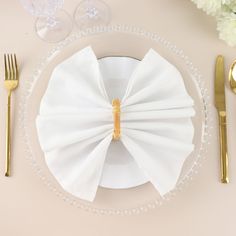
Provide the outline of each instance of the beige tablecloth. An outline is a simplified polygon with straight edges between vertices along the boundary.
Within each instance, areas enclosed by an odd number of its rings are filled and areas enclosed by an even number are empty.
[[[236,167],[235,149],[236,143],[236,97],[227,87],[228,128],[230,167],[230,184],[224,185],[219,182],[219,157],[218,130],[213,130],[211,143],[206,161],[198,174],[191,183],[171,201],[159,208],[138,215],[124,216],[101,216],[78,209],[64,202],[51,191],[45,185],[35,173],[26,158],[24,143],[21,137],[17,108],[14,117],[14,137],[12,141],[12,160],[13,176],[9,178],[4,178],[5,152],[5,129],[6,93],[3,88],[3,65],[1,60],[0,73],[1,80],[0,93],[1,98],[0,129],[1,137],[0,150],[1,154],[0,167],[0,235],[11,236],[16,235],[33,236],[50,235],[83,235],[87,236],[98,235],[138,235],[153,235],[178,236],[182,235],[201,236],[210,235],[219,236],[223,235],[232,236],[236,234],[235,218],[236,214]],[[112,24],[123,23],[138,26],[157,33],[173,42],[188,55],[201,72],[206,81],[206,85],[210,88],[211,101],[213,105],[213,86],[214,64],[216,55],[220,53],[225,56],[227,70],[232,61],[236,56],[236,48],[231,48],[218,39],[214,19],[207,16],[199,10],[188,0],[156,0],[136,1],[106,0],[112,10]],[[34,31],[34,19],[24,11],[18,0],[6,1],[0,0],[0,27],[1,31],[0,48],[0,57],[5,52],[16,52],[22,67],[21,85],[33,70],[35,61],[45,54],[53,46],[38,39]],[[72,14],[78,2],[74,0],[67,0],[65,4],[65,9]],[[22,91],[20,87],[14,95],[15,107],[17,107]],[[213,124],[216,128],[216,113],[213,113]]]

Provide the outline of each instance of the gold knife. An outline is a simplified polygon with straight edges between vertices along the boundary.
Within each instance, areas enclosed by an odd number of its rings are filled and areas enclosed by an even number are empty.
[[[225,89],[224,64],[224,60],[223,56],[219,55],[216,60],[215,75],[215,106],[218,112],[219,122],[219,127],[220,149],[220,153],[221,175],[221,182],[223,183],[227,183],[229,182],[228,171],[228,164],[227,143],[227,125],[226,112],[225,93]]]

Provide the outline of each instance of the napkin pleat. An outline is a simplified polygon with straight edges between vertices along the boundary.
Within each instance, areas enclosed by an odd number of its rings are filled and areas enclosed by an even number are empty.
[[[182,119],[182,122],[180,119],[177,123],[171,120],[168,121],[168,120],[156,122],[152,121],[146,122],[145,121],[141,122],[122,122],[121,127],[122,131],[123,129],[136,130],[145,131],[155,135],[172,138],[178,140],[185,142],[191,142],[191,140],[193,136],[193,129],[185,129],[186,125],[190,126],[189,127],[193,126],[191,121],[190,120],[186,121],[185,119]],[[181,137],[179,137],[179,133],[182,133]]]
[[[179,175],[181,171],[181,168],[184,162],[185,158],[181,155],[182,151],[174,148],[175,147],[170,146],[162,148],[160,144],[157,146],[149,145],[145,145],[144,141],[137,140],[130,137],[123,133],[122,140],[124,145],[133,157],[137,163],[139,167],[144,173],[150,181],[158,190],[161,195],[163,195],[171,190],[176,184]],[[172,151],[174,149],[175,152],[168,153],[168,149],[171,147]],[[192,147],[191,146],[187,147],[190,153],[192,151]],[[166,176],[163,180],[162,176]],[[175,161],[177,156],[179,158]],[[165,156],[165,158],[161,157]]]
[[[39,138],[40,143],[44,150],[47,151],[57,148],[61,146],[65,146],[72,143],[77,143],[90,138],[96,135],[98,135],[112,129],[113,128],[112,124],[101,125],[99,126],[94,125],[94,127],[88,126],[90,127],[85,127],[76,125],[74,128],[70,129],[69,125],[58,122],[58,118],[56,121],[54,120],[41,121],[39,117],[37,121],[37,126],[42,130],[42,134],[41,137],[43,138]],[[47,135],[48,132],[52,134],[48,138]],[[47,142],[44,142],[44,139],[47,139]],[[79,125],[79,122],[75,123]]]
[[[137,120],[151,120],[156,119],[158,122],[158,119],[171,119],[189,117],[193,116],[196,113],[190,108],[178,108],[180,109],[175,109],[159,110],[155,111],[143,112],[142,111],[136,112],[122,113],[122,120]]]
[[[164,99],[167,95],[167,97],[176,96],[179,92],[182,93],[184,86],[181,75],[177,69],[172,65],[164,59],[153,50],[150,50],[136,68],[132,75],[128,84],[126,92],[124,96],[123,101],[127,106],[133,103],[138,103],[138,102],[152,99],[155,100],[154,98],[159,99]],[[173,74],[175,75],[173,78]],[[173,90],[175,91],[173,94]]]
[[[96,108],[100,107],[109,109],[111,108],[105,88],[99,69],[99,66],[95,57],[94,53],[84,50],[85,51],[80,53],[90,60],[81,60],[77,58],[73,57],[68,59],[64,62],[59,65],[52,73],[52,77],[57,77],[57,80],[50,80],[48,85],[48,89],[50,92],[50,99],[47,97],[43,97],[40,108],[40,113],[48,114],[52,114],[63,111],[70,112],[77,112],[83,110],[84,107]],[[78,80],[81,82],[80,86],[78,86]],[[67,78],[71,78],[70,79],[69,83]],[[70,68],[66,71],[65,68]],[[57,82],[59,79],[60,83]],[[72,75],[76,74],[76,76]]]
[[[113,128],[113,108],[110,100],[117,97],[108,97],[97,59],[92,49],[89,47],[82,50],[63,62],[54,70],[46,92],[42,99],[40,107],[40,113],[36,119],[36,123],[40,144],[44,152],[47,165],[57,180],[65,190],[82,199],[93,201],[100,182],[107,153],[112,140]],[[184,162],[194,148],[193,142],[194,130],[191,118],[195,113],[193,108],[194,102],[187,92],[181,75],[177,69],[158,54],[152,48],[135,68],[130,78],[121,102],[120,124],[121,130],[120,140],[146,177],[162,195],[172,190],[177,182]]]
[[[73,159],[72,165],[66,168],[60,168],[64,166],[60,166],[59,170],[65,170],[60,172],[55,169],[56,176],[57,180],[61,183],[62,187],[66,190],[70,188],[72,194],[83,199],[87,199],[88,201],[92,201],[96,195],[97,187],[100,181],[101,176],[106,155],[108,148],[112,139],[112,135],[108,135],[108,136],[101,140],[92,150],[89,154],[87,154],[85,159],[81,162],[79,156]],[[54,172],[54,170],[52,167],[51,171]],[[92,161],[93,165],[90,165]]]
[[[98,90],[99,85],[101,87],[103,86],[96,83],[93,84],[93,86],[86,83],[80,86],[77,86],[78,80],[84,81],[81,76],[79,76],[75,79],[70,81],[68,87],[68,81],[66,84],[66,79],[63,78],[66,78],[71,77],[72,74],[69,73],[65,75],[61,75],[64,73],[60,73],[61,78],[57,78],[65,83],[59,86],[57,85],[58,83],[51,81],[49,83],[49,87],[55,88],[59,89],[55,91],[55,90],[52,89],[51,96],[50,94],[51,98],[48,102],[46,99],[45,103],[50,105],[50,107],[57,105],[61,107],[66,106],[70,107],[74,105],[74,104],[78,104],[77,110],[89,104],[90,107],[103,107],[110,108],[110,105],[106,98],[106,97],[101,89]],[[58,99],[58,91],[60,91],[60,96]],[[53,72],[52,76],[58,73],[54,72]],[[69,101],[73,102],[68,104],[68,100]],[[80,73],[78,69],[77,74]],[[90,79],[86,80],[90,81]]]
[[[193,101],[187,98],[189,97],[185,96],[182,96],[180,97],[176,97],[175,99],[171,98],[164,99],[159,101],[149,102],[136,104],[127,106],[123,105],[122,106],[122,111],[124,112],[143,111],[163,110],[166,110],[168,106],[168,111],[169,109],[182,108],[189,107],[190,109],[193,105]]]
[[[182,142],[176,139],[169,138],[168,136],[160,136],[157,134],[153,134],[145,131],[129,129],[125,128],[124,130],[123,128],[123,134],[135,140],[137,140],[141,142],[146,143],[149,145],[153,145],[153,146],[156,150],[157,146],[159,148],[166,149],[166,151],[169,151],[168,148],[174,148],[179,150],[183,150],[190,149],[192,150],[193,146],[191,142],[190,143],[190,144],[186,142]]]
[[[77,162],[84,161],[85,158],[87,158],[87,154],[91,152],[97,145],[100,142],[108,136],[111,135],[111,131],[107,131],[107,132],[102,133],[95,136],[90,139],[86,139],[78,143],[74,143],[58,147],[49,151],[47,151],[47,157],[49,158],[46,158],[47,162],[55,168],[56,166],[60,167],[60,168],[64,166],[64,168],[67,164],[73,166],[77,169],[76,165],[73,165],[72,162]],[[60,171],[60,172],[64,170],[64,169]]]

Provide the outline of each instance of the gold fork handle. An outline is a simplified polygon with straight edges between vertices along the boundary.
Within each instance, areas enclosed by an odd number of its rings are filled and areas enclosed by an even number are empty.
[[[227,183],[229,182],[228,171],[228,162],[227,145],[227,135],[226,124],[227,126],[226,119],[226,113],[224,112],[220,112],[219,115],[219,124],[220,130],[219,128],[220,134],[220,155],[221,173],[221,182],[223,183]]]
[[[10,147],[11,147],[11,115],[11,91],[8,92],[7,109],[7,116],[6,123],[7,121],[6,128],[6,169],[5,176],[10,176],[10,171],[11,153]]]

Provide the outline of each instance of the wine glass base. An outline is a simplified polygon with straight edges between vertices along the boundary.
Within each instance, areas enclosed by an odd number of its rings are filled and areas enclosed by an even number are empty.
[[[78,5],[74,13],[74,20],[77,26],[80,30],[84,30],[88,28],[92,28],[98,26],[105,26],[109,24],[111,16],[110,9],[106,3],[101,0],[82,0]]]
[[[72,20],[68,13],[62,10],[59,10],[51,20],[50,19],[45,17],[41,17],[37,18],[35,25],[35,29],[37,34],[39,38],[47,42],[54,43],[59,42],[63,40],[71,33],[73,25]]]

